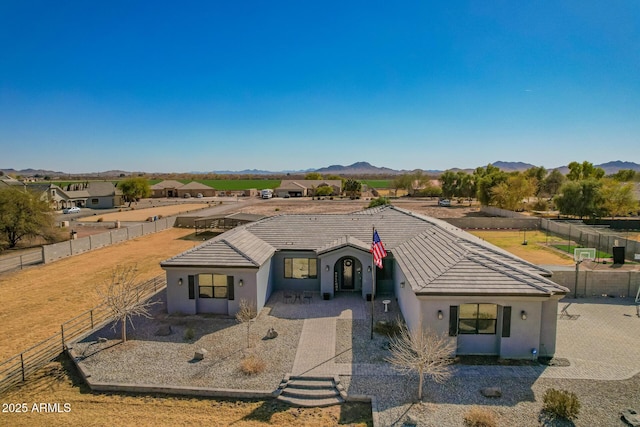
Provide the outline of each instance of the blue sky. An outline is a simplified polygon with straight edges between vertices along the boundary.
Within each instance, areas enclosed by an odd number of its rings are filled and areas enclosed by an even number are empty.
[[[596,164],[612,160],[640,161],[640,1],[506,1],[433,2],[233,1],[183,2],[86,1],[40,2],[24,0],[0,2],[0,168],[43,168],[75,173],[115,169],[173,172],[256,169],[276,170],[313,168],[362,161],[398,169],[425,169],[470,168],[496,161],[522,161],[550,168],[585,159]]]

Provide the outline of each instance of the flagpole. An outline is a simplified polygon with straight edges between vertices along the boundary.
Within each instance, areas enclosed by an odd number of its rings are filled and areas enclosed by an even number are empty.
[[[371,260],[372,282],[371,305],[371,332],[370,339],[373,340],[374,317],[374,311],[375,307],[374,302],[375,289],[376,267],[374,260],[374,255],[373,250],[371,254],[372,256]],[[372,237],[375,233],[375,225],[372,228]]]

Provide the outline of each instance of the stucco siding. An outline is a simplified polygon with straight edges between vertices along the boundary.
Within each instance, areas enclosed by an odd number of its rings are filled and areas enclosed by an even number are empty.
[[[346,256],[356,259],[360,262],[362,268],[361,277],[357,281],[356,287],[361,286],[353,292],[359,292],[364,296],[371,291],[372,276],[368,269],[372,264],[371,255],[367,252],[351,247],[346,247],[323,254],[319,257],[318,268],[321,281],[321,293],[329,293],[333,298],[334,292],[334,276],[337,261]]]
[[[558,299],[551,299],[553,300],[543,302],[541,310],[540,348],[538,350],[540,356],[546,356],[551,357],[555,354],[556,344],[557,321],[558,317]]]
[[[307,291],[320,292],[320,277],[322,268],[318,262],[318,278],[294,279],[288,279],[284,277],[284,258],[316,258],[315,252],[311,251],[282,251],[277,253],[272,257],[271,266],[273,273],[272,278],[273,280],[274,290],[286,290]]]
[[[414,330],[417,328],[421,327],[421,304],[418,298],[412,290],[401,270],[397,264],[394,271],[395,293],[399,306],[409,330]],[[404,287],[400,284],[404,282],[405,283]]]

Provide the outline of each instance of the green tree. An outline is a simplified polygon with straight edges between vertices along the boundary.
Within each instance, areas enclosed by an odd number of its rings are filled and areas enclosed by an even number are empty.
[[[535,196],[538,197],[543,191],[544,181],[547,175],[547,171],[544,167],[540,166],[541,167],[534,167],[527,169],[524,173],[525,176],[534,183],[535,187]]]
[[[396,197],[398,189],[403,189],[407,191],[407,193],[411,193],[412,187],[412,178],[410,174],[404,174],[396,176],[391,183],[391,187],[395,189]]]
[[[600,190],[602,183],[595,179],[588,179],[579,181],[569,181],[563,185],[560,191],[560,195],[556,196],[555,201],[556,206],[561,214],[578,216],[579,218],[600,216],[602,212],[602,196]]]
[[[486,168],[478,167],[474,172],[474,177],[476,184],[476,193],[478,201],[483,205],[488,206],[491,202],[493,193],[492,192],[493,187],[507,180],[508,176],[505,172],[501,171],[498,167],[488,164]]]
[[[131,207],[131,203],[140,199],[148,197],[151,195],[151,191],[149,183],[147,179],[142,177],[136,177],[123,180],[118,183],[118,187],[119,187],[123,194],[124,200],[129,203]]]
[[[619,182],[630,182],[634,181],[637,174],[636,171],[629,169],[622,169],[617,172],[610,177]]]
[[[596,167],[591,163],[587,161],[583,161],[583,163],[579,163],[574,161],[568,164],[569,172],[566,177],[571,181],[586,180],[592,178],[597,180],[603,178],[605,174],[605,172],[601,167]]]
[[[314,194],[316,196],[329,196],[333,194],[333,187],[332,187],[328,185],[321,185],[315,189]]]
[[[440,180],[442,189],[442,193],[443,197],[447,198],[451,198],[455,196],[457,191],[457,181],[458,177],[456,173],[452,171],[446,171],[440,176]]]
[[[566,179],[564,175],[558,170],[554,168],[548,175],[544,180],[542,184],[542,193],[548,197],[552,198],[557,195],[559,191]]]
[[[304,179],[307,180],[321,180],[323,179],[321,174],[317,172],[310,172],[306,174]]]
[[[359,181],[353,179],[349,179],[345,182],[344,187],[344,189],[347,194],[351,199],[355,199],[355,198],[360,196],[361,195],[362,187],[362,183]]]
[[[5,241],[9,248],[15,247],[20,240],[30,237],[42,237],[47,240],[51,240],[51,230],[53,226],[53,212],[47,200],[42,200],[37,194],[25,190],[21,187],[10,187],[5,189],[0,190],[0,236]]]
[[[603,214],[612,217],[623,216],[627,216],[632,212],[636,210],[638,206],[638,202],[634,196],[634,186],[630,183],[622,183],[612,179],[604,179],[602,185],[601,191],[602,201],[602,208]]]

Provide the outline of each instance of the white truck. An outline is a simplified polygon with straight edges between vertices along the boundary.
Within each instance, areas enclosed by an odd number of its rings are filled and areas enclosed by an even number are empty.
[[[260,197],[263,199],[269,199],[273,197],[273,190],[271,189],[264,189],[260,191]]]

